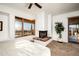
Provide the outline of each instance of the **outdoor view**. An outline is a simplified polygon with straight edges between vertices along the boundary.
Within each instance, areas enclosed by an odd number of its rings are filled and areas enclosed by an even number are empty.
[[[23,23],[21,19],[16,19],[15,24],[15,33],[16,37],[28,36],[29,35],[34,35],[35,25],[34,23],[26,22],[24,21]]]
[[[72,42],[77,42],[77,41],[79,38],[79,25],[77,24],[71,24],[73,25],[69,25],[69,41]]]

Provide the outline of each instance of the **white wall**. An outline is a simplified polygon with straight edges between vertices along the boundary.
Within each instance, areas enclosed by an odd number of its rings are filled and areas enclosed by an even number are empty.
[[[48,31],[48,36],[52,37],[52,25],[51,27],[52,23],[52,15],[50,13],[48,16],[48,22],[47,20],[48,24],[48,29],[47,27]]]
[[[54,16],[53,17],[52,22],[53,20],[53,25],[52,23],[53,29],[53,40],[58,40],[58,35],[56,34],[55,27],[55,22],[62,22],[65,28],[64,32],[62,32],[62,37],[61,41],[66,42],[68,42],[68,18],[70,17],[79,16],[79,11],[74,11],[76,12],[73,12],[62,14]]]
[[[0,21],[4,22],[3,23],[3,29],[4,30],[0,31],[0,41],[5,40],[6,40],[7,37],[7,40],[9,36],[8,31],[9,33],[8,27],[9,29],[8,24],[8,15],[4,13],[1,13],[0,11]]]
[[[46,19],[45,18],[45,12],[44,11],[39,13],[38,13],[36,17],[36,36],[39,36],[39,31],[42,30],[47,30],[45,26],[46,24],[44,23],[48,20]]]
[[[5,15],[0,14],[0,20],[2,20],[4,24],[3,23],[4,27],[3,25],[4,28],[2,32],[0,30],[0,41],[8,40],[8,37],[10,39],[14,39],[15,37],[15,16],[17,16],[25,18],[34,18],[35,19],[34,15],[31,14],[27,12],[28,13],[21,11],[19,11],[19,10],[8,7],[1,5],[0,6],[0,12],[5,13],[9,15],[7,16],[4,14]]]
[[[47,30],[48,32],[48,36],[51,36],[51,21],[52,17],[51,14],[49,14],[44,11],[43,11],[39,13],[38,13],[36,17],[36,36],[39,36],[39,30]]]

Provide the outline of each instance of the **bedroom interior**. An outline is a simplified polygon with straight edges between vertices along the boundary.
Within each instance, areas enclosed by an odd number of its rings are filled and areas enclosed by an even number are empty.
[[[79,30],[77,25],[73,26],[71,25],[73,24],[70,24],[72,18],[73,20],[73,18],[78,16],[79,19],[79,3],[65,3],[67,4],[63,3],[31,3],[33,4],[29,3],[3,3],[1,4],[0,5],[0,56],[62,56],[69,55],[67,56],[75,55],[79,55],[79,48],[78,46],[79,44],[74,43],[69,41],[70,39],[69,35],[70,36],[78,35],[78,30]],[[62,34],[62,36],[60,39],[59,36],[56,32],[55,28],[56,22],[61,22],[64,27],[64,29],[61,34]],[[77,18],[77,21],[72,20],[74,22],[72,23],[77,22],[79,23]],[[75,29],[73,28],[72,29],[70,27],[76,27],[74,28],[76,29],[72,31],[70,30]],[[63,43],[58,43],[61,42]]]

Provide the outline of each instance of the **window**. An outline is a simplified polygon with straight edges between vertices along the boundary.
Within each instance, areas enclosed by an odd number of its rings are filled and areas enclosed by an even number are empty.
[[[22,35],[22,21],[20,19],[16,19],[15,24],[15,28],[16,32],[15,30],[16,34],[15,32],[16,36],[17,37],[21,37]]]
[[[24,22],[23,25],[24,23],[24,36],[29,35],[31,35],[32,34],[31,23]]]
[[[30,35],[34,35],[35,33],[35,20],[28,20],[23,18],[17,17],[15,17],[15,21],[16,19],[15,24],[15,36],[18,37],[26,36]]]

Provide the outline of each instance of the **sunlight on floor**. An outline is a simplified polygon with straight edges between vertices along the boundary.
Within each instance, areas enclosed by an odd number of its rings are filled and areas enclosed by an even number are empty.
[[[0,56],[50,56],[50,49],[39,44],[25,40],[9,40],[11,41],[1,42],[0,43]]]

